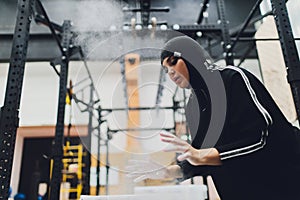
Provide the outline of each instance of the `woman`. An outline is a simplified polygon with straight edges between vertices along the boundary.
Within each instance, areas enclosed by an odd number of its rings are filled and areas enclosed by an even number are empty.
[[[268,92],[258,79],[246,70],[230,66],[223,68],[214,65],[210,57],[200,45],[189,37],[182,36],[174,38],[167,42],[161,54],[161,63],[172,81],[182,88],[191,88],[192,94],[186,107],[186,117],[192,139],[191,145],[169,133],[161,133],[161,141],[171,144],[167,151],[174,151],[181,153],[177,159],[179,163],[160,170],[160,173],[151,173],[147,178],[183,177],[185,179],[200,175],[212,175],[221,198],[225,200],[266,199],[300,199],[300,188],[298,187],[300,179],[300,136],[299,130],[291,125],[286,119]],[[210,79],[220,76],[223,83],[212,86],[215,82]],[[218,111],[215,107],[225,102],[226,108]],[[219,102],[216,97],[215,93],[219,93]],[[222,127],[219,131],[215,126]]]

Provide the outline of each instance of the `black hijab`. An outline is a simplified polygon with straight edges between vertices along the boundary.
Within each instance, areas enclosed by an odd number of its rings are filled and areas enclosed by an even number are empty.
[[[219,84],[223,84],[222,80],[219,74],[219,79],[215,79],[215,73],[213,76],[213,72],[207,69],[209,63],[213,63],[212,59],[209,55],[197,42],[190,38],[186,36],[182,36],[171,39],[165,45],[161,54],[161,64],[165,58],[172,56],[175,52],[181,54],[180,58],[184,60],[188,70],[190,79],[189,81],[192,92],[187,105],[186,109],[186,117],[192,139],[192,145],[196,148],[211,146],[216,143],[213,138],[209,138],[205,145],[203,143],[210,127],[210,123],[213,118],[212,113],[212,103],[211,92],[215,98],[219,95],[214,84],[215,80],[219,81]],[[220,93],[225,93],[225,90]],[[207,83],[211,85],[205,84]]]

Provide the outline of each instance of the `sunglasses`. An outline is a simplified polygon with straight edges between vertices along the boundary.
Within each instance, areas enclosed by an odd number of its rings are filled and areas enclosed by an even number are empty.
[[[166,61],[169,67],[172,67],[176,65],[178,61],[178,59],[182,58],[181,57],[181,53],[177,52],[174,52],[174,54],[172,56],[168,57],[167,61]],[[162,69],[163,69],[165,73],[169,73],[167,72],[169,71],[167,66],[162,65]]]

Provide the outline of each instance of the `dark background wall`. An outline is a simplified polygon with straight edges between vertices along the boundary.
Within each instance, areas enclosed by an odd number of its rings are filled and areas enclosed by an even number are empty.
[[[26,194],[27,199],[33,199],[37,194],[37,189],[38,183],[49,183],[50,162],[50,158],[52,153],[52,143],[55,138],[25,138],[24,141],[22,160],[21,169],[20,179],[18,192]],[[80,140],[79,138],[69,138],[72,145],[79,144]]]

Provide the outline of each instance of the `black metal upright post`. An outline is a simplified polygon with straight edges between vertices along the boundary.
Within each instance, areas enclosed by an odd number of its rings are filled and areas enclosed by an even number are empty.
[[[101,160],[100,156],[102,155],[100,155],[101,151],[101,126],[104,121],[102,119],[102,113],[101,106],[98,106],[98,110],[97,108],[98,114],[98,124],[97,131],[98,129],[97,146],[97,164],[96,168],[97,166],[96,172],[97,178],[96,191],[96,195],[100,195],[100,161],[101,163],[100,158]]]
[[[217,0],[217,7],[219,18],[218,24],[219,22],[221,26],[222,36],[222,43],[223,49],[225,53],[224,57],[227,65],[234,65],[233,54],[231,51],[228,52],[229,49],[231,49],[231,44],[230,37],[229,33],[228,22],[226,18],[225,13],[226,13],[224,0]]]
[[[28,43],[30,26],[32,14],[32,8],[35,0],[19,0],[18,3],[16,23],[13,39],[11,55],[8,75],[5,95],[4,104],[0,111],[0,199],[8,199],[8,195],[10,186],[11,173],[13,161],[14,151],[16,136],[17,129],[19,125],[19,110],[22,87],[24,75],[24,70],[27,52]]]
[[[86,194],[84,195],[90,194],[90,177],[91,157],[91,137],[93,130],[93,114],[95,102],[93,98],[94,96],[94,87],[92,83],[90,86],[90,99],[87,108],[88,113],[89,117],[88,126],[88,134],[83,140],[83,144],[84,142],[86,156],[84,158],[85,167],[84,167],[83,171],[85,175],[84,178],[84,182],[82,194]]]
[[[141,14],[141,19],[143,27],[147,27],[149,23],[150,12],[151,2],[150,0],[140,0]]]
[[[158,107],[161,102],[161,98],[163,93],[164,85],[163,85],[166,78],[165,77],[165,73],[163,69],[162,68],[160,69],[159,82],[157,91],[156,98],[155,106],[157,106]]]
[[[106,166],[106,185],[105,189],[106,191],[106,195],[109,195],[109,172],[110,168],[109,155],[109,142],[110,138],[109,136],[109,132],[107,132],[107,137],[105,141],[106,151],[106,164],[105,162]]]
[[[201,8],[197,22],[197,24],[201,24],[204,17],[204,11],[205,13],[207,9],[209,4],[209,0],[203,0],[203,2],[201,4]]]
[[[272,9],[276,24],[280,42],[282,50],[287,71],[287,78],[290,85],[295,105],[297,115],[299,124],[300,114],[300,66],[299,57],[294,38],[286,6],[285,1],[279,0],[271,0],[272,5]]]
[[[62,40],[61,43],[63,48],[63,52],[60,73],[59,92],[58,103],[57,124],[56,122],[55,138],[53,146],[52,154],[53,158],[53,163],[52,178],[50,183],[50,187],[49,200],[55,200],[59,199],[60,191],[60,187],[62,175],[62,167],[63,149],[64,131],[65,103],[67,89],[69,57],[69,49],[71,38],[71,21],[65,20],[63,24]]]

